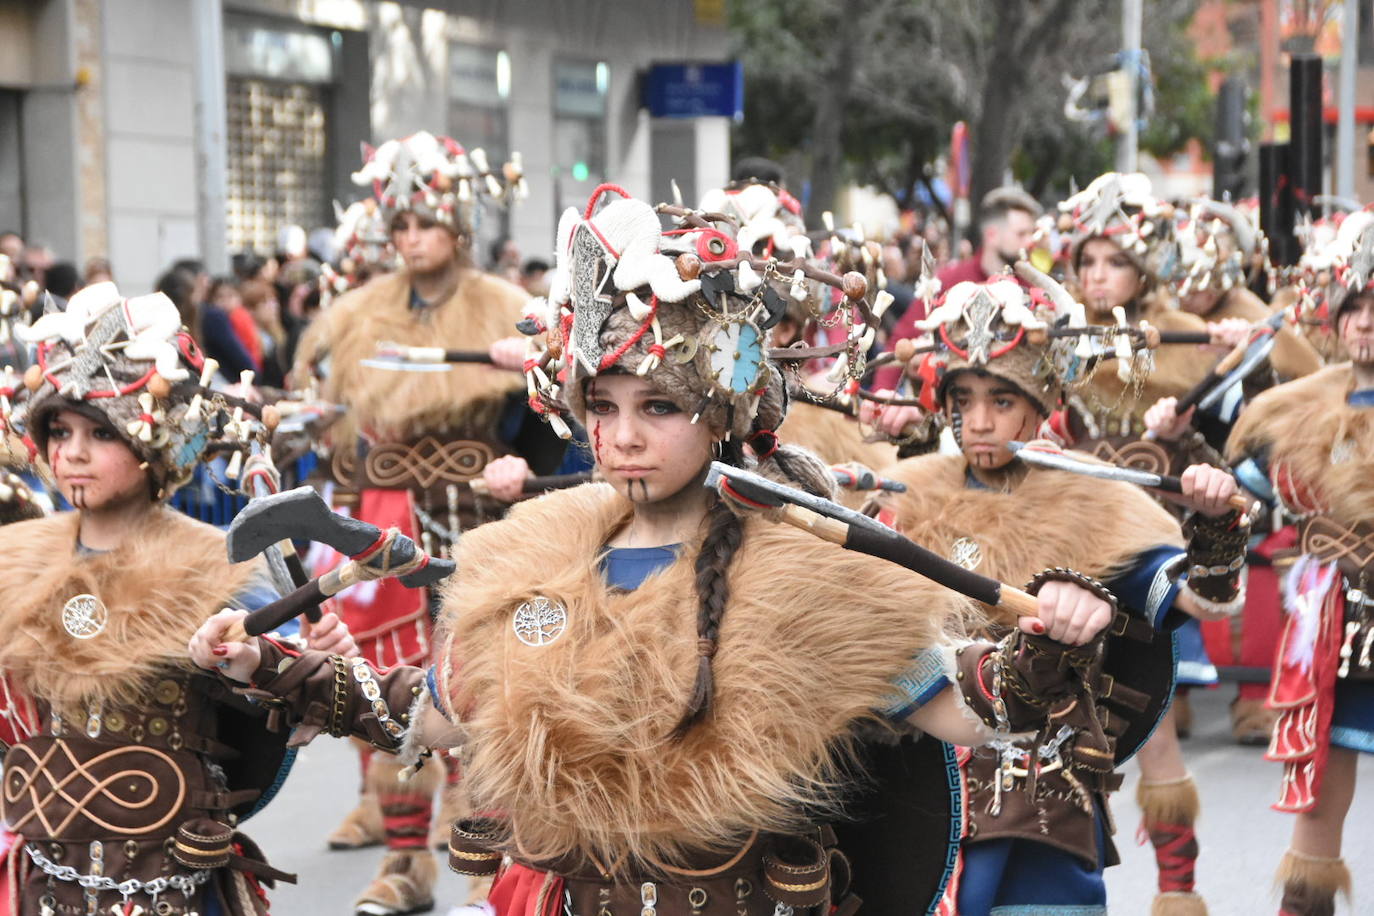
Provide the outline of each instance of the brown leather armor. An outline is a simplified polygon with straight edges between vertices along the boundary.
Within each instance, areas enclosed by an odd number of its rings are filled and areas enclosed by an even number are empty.
[[[229,827],[238,820],[234,812],[260,796],[258,789],[231,789],[221,764],[239,755],[220,739],[220,703],[245,704],[208,676],[171,670],[150,684],[141,702],[113,709],[89,708],[83,721],[66,721],[39,704],[46,730],[9,748],[4,758],[3,819],[21,836],[25,848],[16,852],[23,877],[19,891],[22,913],[86,914],[108,912],[112,904],[130,902],[157,916],[198,913],[206,892],[220,896],[226,913],[266,913],[265,904],[241,872],[252,871],[269,881],[282,875],[261,864],[256,847]],[[206,823],[222,824],[230,837],[220,861],[233,854],[233,871],[189,868],[176,858],[179,836],[203,834]],[[83,888],[73,876],[100,876],[123,888]]]

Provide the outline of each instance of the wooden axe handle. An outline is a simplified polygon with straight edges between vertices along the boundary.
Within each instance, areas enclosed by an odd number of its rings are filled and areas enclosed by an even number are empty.
[[[781,506],[781,520],[823,539],[851,549],[849,525],[836,519],[829,518],[805,507],[789,503]],[[1002,582],[997,606],[1008,608],[1019,616],[1038,618],[1038,601],[1035,596]]]

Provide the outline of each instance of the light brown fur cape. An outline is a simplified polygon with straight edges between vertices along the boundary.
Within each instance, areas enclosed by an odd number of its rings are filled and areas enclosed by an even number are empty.
[[[907,492],[884,494],[883,505],[894,513],[893,525],[909,538],[943,556],[949,557],[958,538],[972,538],[979,545],[982,561],[974,570],[1019,587],[1047,567],[1064,566],[1103,580],[1122,571],[1140,552],[1162,545],[1183,546],[1180,525],[1143,489],[1123,482],[1102,480],[1058,470],[1031,467],[1010,493],[965,486],[967,463],[962,455],[933,454],[904,460],[883,473],[907,485]],[[1014,622],[993,608],[987,611],[1002,623]],[[1084,461],[1096,461],[1085,454],[1068,453]]]
[[[107,708],[139,702],[152,678],[169,667],[191,668],[186,644],[197,627],[246,585],[259,567],[258,563],[229,564],[223,532],[161,506],[148,515],[146,524],[113,551],[81,556],[76,553],[79,512],[65,512],[0,528],[6,549],[0,553],[0,634],[0,671],[17,687],[69,717],[83,717],[88,704],[99,699]],[[108,609],[105,631],[89,639],[75,639],[64,630],[61,616],[66,601],[79,594],[95,594]]]
[[[1195,386],[1211,369],[1221,355],[1202,352],[1197,345],[1164,344],[1153,351],[1154,367],[1136,392],[1136,385],[1124,385],[1117,375],[1118,359],[1109,359],[1100,363],[1088,382],[1081,386],[1070,386],[1093,412],[1106,411],[1117,417],[1130,414],[1139,424],[1148,409],[1161,398],[1181,396]],[[1146,321],[1162,331],[1206,331],[1206,322],[1197,316],[1177,310],[1164,293],[1156,292],[1142,302],[1138,319]],[[1106,324],[1090,315],[1089,323]]]
[[[464,534],[458,573],[444,587],[444,691],[466,729],[463,781],[475,809],[502,811],[511,819],[511,851],[533,861],[586,856],[610,869],[669,867],[694,851],[735,849],[753,830],[787,832],[808,823],[804,808],[833,802],[837,765],[855,721],[869,719],[914,653],[941,640],[942,623],[963,613],[962,599],[903,568],[839,548],[789,526],[747,516],[743,541],[729,569],[730,596],[714,661],[714,691],[710,712],[678,742],[669,737],[684,711],[698,664],[697,605],[693,567],[700,541],[685,545],[677,561],[628,594],[606,588],[596,565],[605,542],[631,518],[631,505],[605,484],[588,484],[516,505],[508,517]],[[567,608],[567,631],[550,644],[532,648],[518,641],[511,624],[516,607],[539,595]]]
[[[858,462],[876,471],[896,461],[897,447],[885,439],[877,441],[865,441],[863,429],[857,420],[842,413],[800,401],[793,401],[789,407],[785,420],[778,432],[784,443],[801,446],[813,452],[828,464]]]
[[[446,302],[420,313],[410,309],[410,275],[404,271],[381,275],[342,297],[316,320],[302,341],[291,379],[298,388],[309,380],[312,365],[328,353],[330,374],[321,393],[327,398],[350,408],[349,430],[368,429],[384,439],[404,441],[425,432],[445,429],[486,429],[496,421],[509,394],[525,387],[522,375],[481,364],[459,364],[444,372],[405,372],[363,367],[358,361],[375,356],[377,343],[384,340],[412,346],[486,350],[492,342],[518,334],[515,325],[522,317],[528,296],[515,285],[475,270],[463,270],[456,293]]]
[[[1312,489],[1318,501],[1333,518],[1348,525],[1374,520],[1374,409],[1350,406],[1345,399],[1354,386],[1353,370],[1347,362],[1265,391],[1243,410],[1227,442],[1227,460],[1235,463],[1269,445],[1269,469],[1283,464],[1295,480]],[[1331,458],[1334,445],[1349,440],[1347,459],[1333,465]]]

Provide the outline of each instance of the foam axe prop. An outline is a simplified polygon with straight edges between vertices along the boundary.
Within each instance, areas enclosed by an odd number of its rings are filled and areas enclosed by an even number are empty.
[[[522,493],[528,495],[539,494],[551,490],[566,489],[588,482],[593,478],[590,471],[557,475],[531,476],[526,478],[522,485]],[[476,478],[468,482],[469,489],[478,496],[490,496],[490,491],[483,478]]]
[[[1080,460],[1056,448],[1046,445],[1009,441],[1007,448],[1025,463],[1101,479],[1115,480],[1173,493],[1182,493],[1182,486],[1180,478],[1117,465]],[[1228,501],[1228,505],[1243,513],[1250,509],[1250,500],[1238,491]]]
[[[994,579],[973,572],[919,545],[878,521],[826,499],[777,483],[752,472],[713,460],[703,483],[727,498],[755,508],[780,510],[778,519],[848,549],[884,559],[911,570],[937,583],[983,603],[1006,608],[1021,616],[1038,617],[1038,602],[1035,596]]]
[[[257,610],[244,619],[242,636],[232,630],[226,637],[231,640],[264,634],[359,581],[395,576],[404,585],[412,588],[430,585],[454,572],[454,561],[429,557],[409,538],[393,530],[383,531],[371,524],[333,513],[314,489],[302,487],[253,500],[230,524],[226,537],[230,562],[246,561],[287,538],[320,541],[351,558],[335,569],[314,579],[284,597]]]

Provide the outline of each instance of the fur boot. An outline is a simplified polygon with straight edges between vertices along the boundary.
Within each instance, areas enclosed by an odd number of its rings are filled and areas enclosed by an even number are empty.
[[[1236,698],[1231,705],[1232,734],[1235,741],[1242,745],[1267,747],[1270,742],[1274,725],[1277,719],[1277,711],[1267,708],[1263,698],[1249,698],[1241,696]]]
[[[432,851],[427,846],[434,794],[443,782],[443,768],[432,764],[421,768],[404,782],[399,779],[403,767],[391,758],[378,756],[370,762],[365,783],[366,790],[378,799],[388,851],[378,874],[355,902],[356,912],[368,916],[397,916],[428,911],[434,906],[433,891],[437,876],[437,868]]]
[[[371,746],[355,737],[352,741],[358,751],[361,780],[359,802],[328,837],[327,843],[329,850],[347,850],[365,848],[380,845],[385,838],[381,812],[376,793],[368,790],[367,776],[372,758],[375,752]]]
[[[1158,893],[1152,905],[1151,916],[1206,916],[1207,909],[1203,900],[1194,890],[1198,846],[1194,828],[1200,805],[1197,789],[1190,775],[1177,780],[1149,783],[1142,780],[1137,788],[1137,801],[1142,811],[1141,833],[1148,838],[1154,848],[1158,869]]]
[[[1276,883],[1283,888],[1279,916],[1333,916],[1335,909],[1335,898],[1338,891],[1348,899],[1351,892],[1351,875],[1343,859],[1310,856],[1289,848],[1285,853],[1276,875]]]

